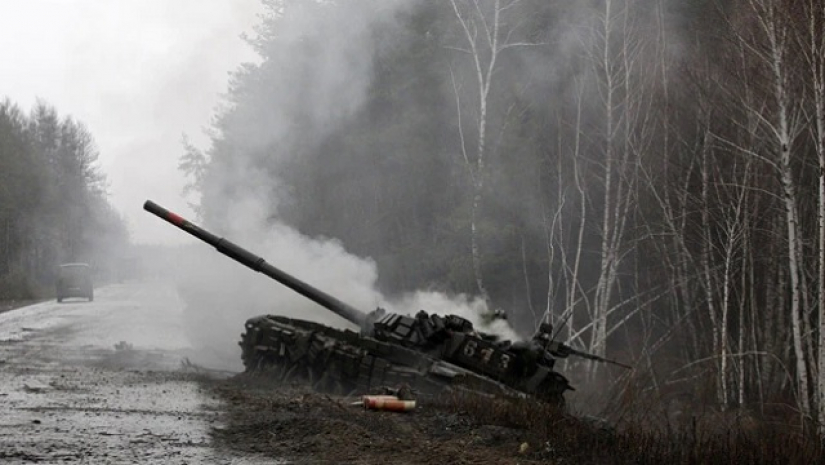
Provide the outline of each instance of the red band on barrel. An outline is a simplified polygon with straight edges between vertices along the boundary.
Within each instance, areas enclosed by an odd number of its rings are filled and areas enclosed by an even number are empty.
[[[168,216],[168,220],[174,224],[178,226],[183,226],[183,225],[186,221],[185,219],[174,213],[170,212],[169,212]]]

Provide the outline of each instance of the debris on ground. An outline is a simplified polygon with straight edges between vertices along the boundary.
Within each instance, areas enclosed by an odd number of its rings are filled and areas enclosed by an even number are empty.
[[[350,403],[349,405],[354,406],[362,407],[367,410],[398,412],[408,412],[414,410],[416,406],[415,392],[409,385],[403,384],[396,387],[385,386],[380,390],[381,394],[370,394],[362,396],[359,400]]]
[[[361,406],[368,410],[380,410],[396,412],[408,412],[414,410],[416,406],[415,400],[402,400],[394,395],[364,395],[360,400],[353,403],[350,405],[357,406]]]
[[[238,372],[234,371],[212,368],[205,367],[199,364],[192,362],[188,357],[184,357],[180,363],[180,371],[187,373],[192,373],[217,378],[227,378],[238,374]]]
[[[24,384],[23,386],[23,390],[24,392],[33,393],[42,393],[47,391],[50,390],[50,387],[42,385],[34,384]]]

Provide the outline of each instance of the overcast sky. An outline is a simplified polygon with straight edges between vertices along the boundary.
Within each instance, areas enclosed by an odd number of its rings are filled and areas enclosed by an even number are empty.
[[[204,132],[228,84],[229,74],[243,62],[256,61],[256,55],[240,37],[243,32],[250,33],[263,9],[259,0],[0,0],[0,99],[7,97],[28,113],[38,98],[55,107],[61,116],[71,116],[85,124],[96,139],[100,155],[100,165],[110,184],[110,200],[127,220],[134,240],[142,243],[181,242],[186,235],[142,211],[142,202],[148,198],[184,214],[190,214],[181,193],[184,180],[176,167],[182,151],[181,138],[184,133],[202,149],[208,143]]]

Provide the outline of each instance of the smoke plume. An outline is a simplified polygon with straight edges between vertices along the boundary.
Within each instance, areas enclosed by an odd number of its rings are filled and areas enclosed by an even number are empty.
[[[399,17],[414,8],[416,3],[404,0],[390,0],[381,2],[349,1],[346,8],[334,8],[335,15],[311,2],[300,2],[272,13],[280,16],[273,31],[284,50],[303,50],[301,55],[272,51],[260,66],[278,68],[277,83],[266,83],[273,88],[272,101],[265,113],[250,115],[239,109],[224,123],[238,125],[232,134],[244,134],[242,139],[227,141],[231,145],[245,148],[244,153],[266,152],[268,159],[294,156],[312,140],[321,140],[362,105],[372,76],[372,59],[386,43],[377,44],[375,31],[379,28],[395,27]],[[213,213],[206,217],[209,228],[262,257],[275,266],[365,312],[380,306],[394,312],[412,314],[422,310],[432,313],[461,315],[478,327],[509,339],[517,336],[503,321],[485,329],[479,316],[486,310],[483,300],[464,295],[450,296],[427,289],[398,297],[381,295],[376,286],[379,271],[372,259],[350,255],[343,244],[332,238],[308,237],[271,215],[285,194],[272,172],[263,169],[259,160],[236,156],[208,175],[220,177],[217,192],[204,192],[204,207]],[[259,276],[204,246],[192,247],[190,257],[178,271],[179,288],[191,320],[190,339],[204,349],[202,363],[241,366],[236,343],[245,319],[262,314],[274,314],[311,320],[339,327],[352,327],[349,323],[285,287],[263,276]]]

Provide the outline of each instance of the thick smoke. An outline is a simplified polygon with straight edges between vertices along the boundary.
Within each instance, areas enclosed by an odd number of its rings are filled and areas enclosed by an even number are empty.
[[[263,257],[275,266],[365,312],[381,307],[394,312],[412,314],[422,310],[432,313],[460,315],[472,321],[476,327],[508,339],[519,339],[512,329],[502,320],[486,327],[480,317],[487,309],[482,299],[464,295],[449,296],[435,291],[420,291],[395,298],[385,296],[375,289],[378,272],[374,261],[348,254],[341,242],[330,239],[306,237],[287,225],[266,221],[260,214],[265,208],[251,201],[236,208],[237,217],[227,238]],[[190,339],[201,351],[197,360],[201,363],[239,369],[240,365],[236,343],[244,321],[250,317],[263,314],[272,314],[312,320],[340,328],[358,329],[350,323],[282,285],[250,270],[209,248],[199,245],[192,248],[178,274],[179,290],[186,303],[189,320]]]
[[[346,9],[334,8],[336,15],[322,14],[308,2],[295,4],[278,23],[277,36],[286,49],[302,49],[308,52],[302,56],[273,55],[262,66],[277,66],[280,81],[268,114],[262,117],[256,130],[248,124],[244,127],[244,139],[235,142],[253,150],[279,146],[272,158],[298,152],[293,131],[300,130],[320,141],[362,105],[372,74],[372,58],[380,47],[375,41],[374,29],[393,26],[399,16],[415,6],[415,2],[394,0],[380,2],[381,8],[375,8],[376,2],[352,1]],[[223,173],[220,184],[226,188],[217,195],[203,197],[213,211],[225,212],[208,221],[221,235],[261,256],[275,266],[365,312],[380,306],[390,311],[412,314],[421,309],[433,313],[462,315],[479,327],[509,339],[516,339],[515,333],[502,321],[487,329],[481,324],[480,316],[486,309],[483,300],[464,295],[450,296],[427,290],[396,298],[384,296],[375,289],[379,271],[372,260],[347,253],[345,245],[333,239],[306,237],[291,227],[269,216],[280,200],[277,180],[252,161],[236,157]],[[187,306],[193,343],[205,348],[200,363],[240,366],[236,343],[246,318],[268,313],[314,320],[339,327],[353,327],[347,322],[287,288],[263,276],[259,276],[204,246],[192,249],[192,257],[179,272],[179,288]],[[293,120],[300,114],[302,124],[299,129]],[[271,61],[278,56],[283,56],[284,63]]]

